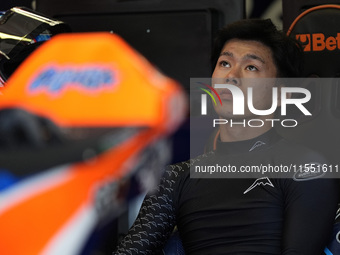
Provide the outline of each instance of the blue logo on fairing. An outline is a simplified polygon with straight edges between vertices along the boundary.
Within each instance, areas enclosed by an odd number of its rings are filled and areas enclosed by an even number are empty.
[[[90,67],[78,69],[70,67],[62,69],[53,67],[49,67],[40,73],[32,82],[29,88],[31,92],[45,88],[47,91],[55,93],[60,92],[64,88],[68,86],[83,88],[89,90],[96,90],[105,88],[110,87],[115,83],[115,77],[113,71],[109,69],[100,68],[94,67]]]
[[[12,186],[18,182],[19,180],[19,178],[15,176],[8,170],[4,169],[0,169],[0,192],[1,192],[6,189]]]

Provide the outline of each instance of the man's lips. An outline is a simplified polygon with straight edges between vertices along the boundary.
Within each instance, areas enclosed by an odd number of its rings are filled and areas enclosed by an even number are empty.
[[[228,100],[232,99],[232,94],[230,90],[226,89],[218,89],[217,91],[221,99]]]

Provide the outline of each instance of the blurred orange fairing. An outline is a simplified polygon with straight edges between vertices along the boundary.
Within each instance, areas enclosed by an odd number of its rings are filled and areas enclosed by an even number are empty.
[[[142,127],[138,132],[127,138],[116,146],[100,154],[92,160],[57,166],[19,182],[15,185],[0,192],[0,254],[13,255],[59,254],[68,255],[78,254],[82,246],[97,223],[101,213],[98,202],[112,199],[117,202],[117,212],[120,208],[118,190],[114,190],[102,199],[97,199],[113,187],[119,186],[119,182],[132,176],[135,164],[140,160],[146,147],[151,146],[159,138],[168,134],[176,129],[186,115],[186,103],[184,93],[176,82],[160,73],[142,57],[117,36],[108,33],[60,34],[46,42],[24,61],[8,81],[0,99],[0,110],[10,107],[22,108],[33,114],[43,116],[50,119],[60,127],[82,128],[87,127],[93,128]]]
[[[15,186],[6,192],[0,193],[2,204],[0,208],[0,254],[16,255],[55,254],[62,248],[66,249],[68,238],[78,235],[80,240],[69,244],[68,251],[63,250],[61,254],[78,254],[80,248],[97,222],[100,212],[97,199],[98,193],[114,183],[119,184],[119,180],[128,176],[130,171],[128,161],[139,160],[138,155],[143,149],[154,137],[152,130],[146,130],[117,147],[87,162],[61,166],[34,177]],[[119,202],[116,206],[122,206],[124,201],[119,201],[118,194],[112,194],[111,200]],[[121,208],[116,208],[118,215]]]
[[[0,107],[21,107],[42,116],[47,116],[55,121],[59,126],[113,126],[140,125],[164,127],[175,123],[167,123],[170,115],[185,115],[183,94],[175,81],[164,76],[119,37],[108,33],[86,33],[84,34],[70,34],[58,35],[38,48],[18,69],[11,77],[3,91],[4,95],[0,102]]]

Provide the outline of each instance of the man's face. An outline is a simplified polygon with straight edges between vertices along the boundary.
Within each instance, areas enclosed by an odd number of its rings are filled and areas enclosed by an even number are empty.
[[[241,89],[245,97],[245,102],[247,102],[247,91],[248,87],[253,87],[253,104],[256,109],[261,110],[269,109],[272,105],[272,89],[274,85],[274,79],[258,79],[261,78],[277,78],[277,71],[272,54],[271,49],[258,41],[252,41],[233,39],[225,44],[215,67],[212,77],[213,84],[219,84],[221,83],[234,85]],[[232,113],[232,96],[229,90],[225,89],[216,89],[222,101],[222,106],[218,103],[214,108],[218,115],[223,118],[228,118],[235,117]],[[255,117],[248,109],[247,105],[245,105],[245,115],[239,117],[245,119]]]

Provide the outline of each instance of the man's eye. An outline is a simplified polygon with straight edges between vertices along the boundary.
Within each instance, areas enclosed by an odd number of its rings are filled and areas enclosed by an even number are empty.
[[[220,61],[220,66],[225,67],[230,67],[230,64],[228,62],[224,61]]]
[[[250,71],[258,71],[257,67],[256,67],[252,65],[249,66],[248,65],[246,69]]]

